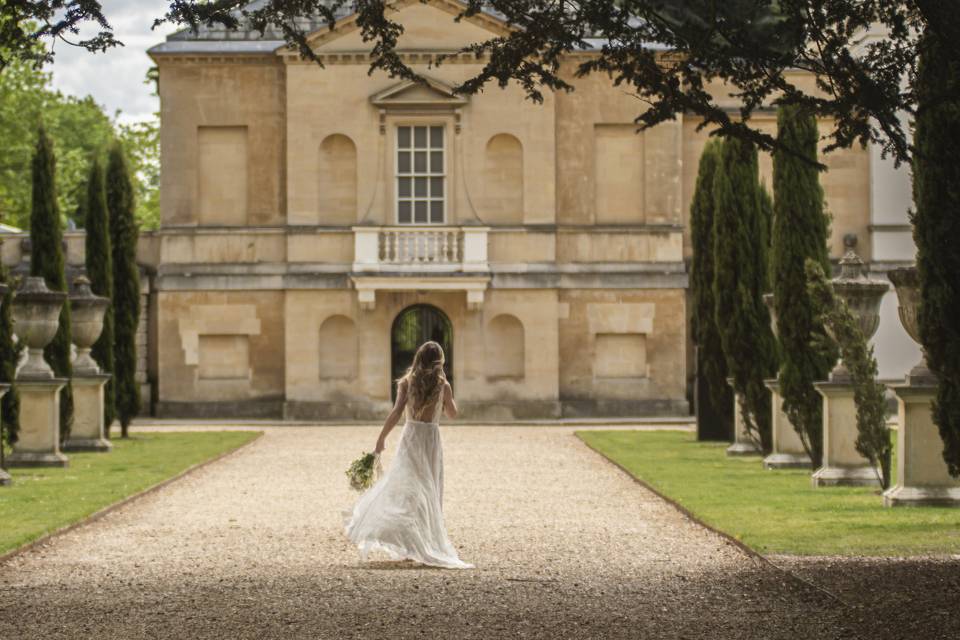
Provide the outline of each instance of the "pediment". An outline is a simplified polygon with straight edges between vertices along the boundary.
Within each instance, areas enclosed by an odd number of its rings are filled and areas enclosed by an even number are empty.
[[[388,5],[387,16],[402,25],[404,29],[397,42],[397,51],[454,51],[471,44],[507,34],[509,30],[505,22],[498,17],[485,11],[455,23],[454,19],[466,6],[456,0],[396,0]],[[332,31],[324,26],[308,36],[309,45],[318,53],[369,52],[373,43],[363,41],[355,14],[340,19]]]
[[[450,86],[436,79],[425,77],[423,83],[410,80],[405,80],[401,82],[370,96],[370,102],[374,105],[384,109],[393,108],[455,108],[465,105],[468,101],[466,97],[456,94]]]

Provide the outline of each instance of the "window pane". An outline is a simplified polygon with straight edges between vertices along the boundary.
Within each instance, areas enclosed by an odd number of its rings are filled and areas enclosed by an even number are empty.
[[[410,197],[411,193],[411,178],[398,178],[398,197]]]
[[[427,197],[427,178],[415,178],[415,185],[414,185],[416,197]]]
[[[415,164],[414,168],[416,173],[427,173],[427,152],[417,151],[414,158]]]
[[[398,221],[401,223],[411,223],[411,203],[408,201],[398,201]]]
[[[444,195],[443,190],[443,183],[444,181],[442,177],[435,177],[430,179],[430,194],[432,198],[441,197]]]
[[[427,148],[427,127],[419,126],[414,128],[414,142],[416,148]]]
[[[410,162],[410,152],[400,152],[398,155],[398,168],[397,166],[398,173],[410,173],[411,169]]]
[[[417,201],[414,203],[415,207],[415,223],[427,223],[427,201]]]
[[[443,200],[434,200],[430,202],[430,221],[433,223],[443,223]]]
[[[403,148],[410,148],[410,127],[399,127],[397,131],[398,137],[398,147]]]
[[[439,126],[432,126],[430,129],[430,146],[433,148],[443,148],[443,127]]]
[[[431,173],[443,173],[443,151],[432,151],[430,160],[431,168]]]

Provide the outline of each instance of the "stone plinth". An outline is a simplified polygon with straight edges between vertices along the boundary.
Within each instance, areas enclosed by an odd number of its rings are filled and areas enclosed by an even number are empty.
[[[814,386],[823,397],[823,466],[813,474],[813,485],[817,487],[842,485],[847,486],[879,486],[879,480],[876,472],[866,459],[855,449],[855,442],[858,434],[856,423],[856,406],[854,400],[854,390],[852,384],[844,381],[819,382]]]
[[[895,485],[884,493],[884,505],[888,507],[932,505],[947,506],[960,506],[960,482],[950,476],[942,456],[943,443],[932,417],[931,405],[936,393],[936,386],[932,384],[905,384],[892,387],[898,398],[899,419],[896,478]]]
[[[59,393],[68,381],[63,378],[47,378],[39,380],[17,380],[17,386],[20,398],[20,428],[17,441],[8,460],[9,466],[18,467],[67,466],[68,458],[61,453],[59,445],[60,412]]]
[[[12,479],[9,473],[5,471],[1,466],[0,469],[0,486],[4,486],[8,485],[12,483]],[[6,394],[10,387],[10,384],[0,384],[0,400]],[[2,439],[0,439],[0,446],[2,446]],[[2,415],[0,415],[0,419],[2,419]]]
[[[734,441],[726,450],[726,454],[730,456],[760,455],[762,452],[759,446],[750,435],[746,428],[746,424],[742,412],[742,399],[741,394],[734,392]],[[727,382],[732,388],[733,384],[733,378],[728,378]]]
[[[66,451],[89,451],[106,452],[112,450],[112,445],[104,436],[104,386],[110,378],[110,374],[86,374],[72,377],[74,404],[74,420],[69,438],[62,448]]]
[[[762,460],[765,469],[793,468],[811,468],[812,462],[805,450],[799,435],[787,416],[782,409],[782,398],[779,393],[780,385],[777,379],[765,380],[765,385],[770,389],[772,396],[772,452]]]

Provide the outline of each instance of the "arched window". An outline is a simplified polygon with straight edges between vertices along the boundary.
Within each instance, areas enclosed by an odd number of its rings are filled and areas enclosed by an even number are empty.
[[[319,201],[318,205],[319,223],[324,224],[353,224],[357,219],[357,155],[356,146],[350,138],[341,134],[333,134],[323,140],[320,147]]]
[[[486,145],[483,176],[484,185],[481,215],[485,222],[492,224],[521,224],[523,220],[523,149],[519,139],[509,134],[497,134],[490,139]]]
[[[512,315],[502,314],[497,316],[488,324],[487,335],[487,357],[486,361],[487,377],[492,380],[501,379],[522,379],[525,374],[525,339],[523,326],[519,319]]]
[[[357,377],[358,363],[358,342],[355,324],[351,319],[341,315],[335,315],[325,319],[320,328],[319,353],[319,374],[321,379],[353,379]]]

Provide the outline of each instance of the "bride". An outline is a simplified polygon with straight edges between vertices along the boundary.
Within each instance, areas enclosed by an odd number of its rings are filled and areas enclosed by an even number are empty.
[[[398,381],[396,404],[385,422],[376,444],[375,453],[384,451],[386,437],[404,414],[405,422],[391,466],[377,482],[362,494],[352,509],[341,511],[347,536],[357,547],[364,561],[371,550],[378,549],[385,551],[394,560],[408,559],[432,566],[467,569],[476,566],[460,560],[446,532],[442,509],[443,485],[443,461],[439,427],[441,409],[450,418],[456,417],[457,409],[450,386],[443,372],[444,354],[438,342],[428,341],[417,350],[412,365]]]

